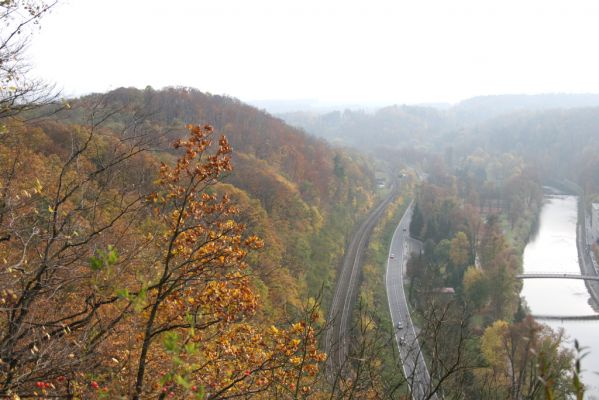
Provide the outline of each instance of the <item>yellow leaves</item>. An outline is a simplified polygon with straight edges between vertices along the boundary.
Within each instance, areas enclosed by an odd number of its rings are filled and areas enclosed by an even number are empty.
[[[503,348],[503,338],[508,329],[509,325],[506,321],[500,320],[494,322],[491,326],[487,327],[481,339],[481,351],[489,364],[493,367],[501,367],[507,360]]]
[[[291,357],[290,360],[291,364],[296,365],[300,364],[302,360],[301,358],[296,356],[297,357]]]
[[[40,182],[38,178],[36,176],[35,181],[34,187],[33,189],[35,194],[41,194],[43,190],[43,187]]]
[[[237,224],[232,220],[230,219],[226,221],[222,224],[222,229],[225,230],[229,230],[235,228]]]
[[[224,170],[230,169],[228,142],[223,137],[219,143],[219,151],[209,148],[212,128],[189,126],[189,137],[174,144],[180,157],[174,166],[162,165],[160,171],[159,190],[146,198],[146,205],[157,209],[163,229],[156,236],[163,252],[170,247],[171,253],[167,258],[171,282],[181,282],[181,288],[174,291],[161,305],[156,319],[158,326],[181,325],[182,318],[193,327],[177,329],[181,342],[195,346],[193,350],[152,356],[156,361],[153,365],[165,365],[158,362],[161,356],[165,359],[174,356],[171,376],[190,376],[188,371],[195,370],[193,378],[213,393],[242,378],[226,392],[232,396],[248,393],[262,385],[289,386],[300,378],[298,388],[307,393],[311,391],[304,378],[318,374],[318,364],[326,358],[325,354],[318,351],[317,335],[312,327],[321,316],[316,307],[307,314],[305,320],[286,327],[271,325],[256,326],[248,322],[259,306],[259,299],[253,290],[251,278],[243,270],[247,265],[244,261],[249,251],[262,248],[265,244],[258,236],[245,234],[243,225],[236,222],[237,209],[225,193],[221,198],[218,190],[195,190],[213,185]],[[155,266],[159,271],[166,267],[159,261]],[[153,233],[145,233],[147,241],[154,239]],[[155,292],[147,296],[154,301]],[[140,318],[148,318],[140,312]]]

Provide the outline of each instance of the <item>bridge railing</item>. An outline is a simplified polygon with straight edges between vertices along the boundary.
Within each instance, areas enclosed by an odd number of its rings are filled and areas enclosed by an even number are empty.
[[[541,279],[543,278],[547,278],[560,279],[558,278],[567,279],[595,280],[599,281],[599,276],[589,275],[584,275],[573,273],[565,272],[567,273],[547,272],[532,272],[528,273],[515,275],[517,279],[533,279],[537,278]]]

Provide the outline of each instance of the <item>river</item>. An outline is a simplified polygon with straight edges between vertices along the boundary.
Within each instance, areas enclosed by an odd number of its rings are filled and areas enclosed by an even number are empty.
[[[552,195],[545,197],[545,203],[541,211],[538,232],[525,247],[523,262],[524,273],[544,272],[569,273],[580,274],[576,241],[577,207],[577,196]],[[525,299],[533,315],[585,316],[597,314],[590,305],[590,297],[583,280],[555,279],[526,279],[523,284],[522,295]],[[578,340],[581,345],[586,347],[589,353],[582,361],[583,381],[588,387],[586,399],[599,399],[599,327],[599,320],[587,321],[573,321],[543,320],[542,322],[555,329],[563,328],[568,336],[567,347],[572,348],[574,339]]]

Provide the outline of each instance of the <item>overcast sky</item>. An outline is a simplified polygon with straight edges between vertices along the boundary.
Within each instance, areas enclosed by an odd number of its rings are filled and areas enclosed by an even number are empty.
[[[53,12],[42,20],[42,30],[36,35],[30,48],[31,60],[38,75],[57,84],[67,94],[79,94],[128,86],[160,88],[169,85],[192,86],[207,92],[230,95],[245,100],[278,99],[316,99],[333,102],[381,102],[398,103],[451,102],[477,95],[515,93],[542,93],[557,92],[580,93],[599,93],[599,0],[508,0],[496,1],[474,0],[300,0],[63,0]]]

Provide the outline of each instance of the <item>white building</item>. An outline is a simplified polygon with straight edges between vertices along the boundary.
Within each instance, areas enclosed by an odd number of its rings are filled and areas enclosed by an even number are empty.
[[[592,203],[591,212],[591,225],[593,237],[594,242],[595,241],[599,239],[599,203]]]

